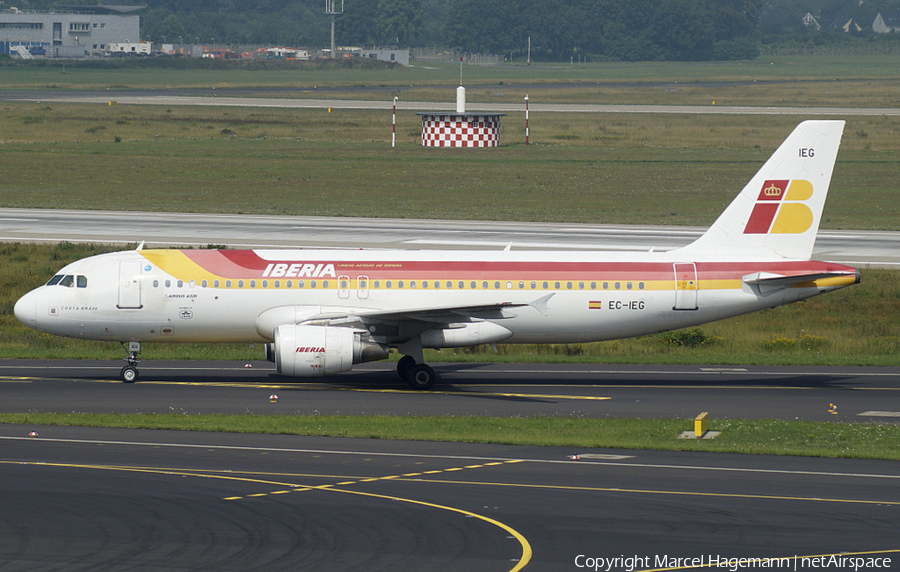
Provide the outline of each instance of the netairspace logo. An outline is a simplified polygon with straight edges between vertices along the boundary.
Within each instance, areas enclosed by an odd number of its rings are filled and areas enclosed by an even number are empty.
[[[589,557],[584,554],[576,556],[574,563],[576,568],[604,572],[634,572],[647,569],[665,570],[682,569],[726,569],[732,572],[748,569],[777,569],[795,571],[808,570],[866,570],[890,569],[892,558],[851,555],[830,555],[805,557],[799,556],[775,558],[732,558],[715,555],[707,555],[696,557],[672,557],[667,555],[645,556]]]

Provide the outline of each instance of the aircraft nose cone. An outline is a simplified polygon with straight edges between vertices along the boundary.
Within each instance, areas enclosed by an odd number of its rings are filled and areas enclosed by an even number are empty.
[[[34,327],[36,324],[36,301],[34,293],[28,293],[17,301],[14,307],[14,314],[18,320],[27,326]]]

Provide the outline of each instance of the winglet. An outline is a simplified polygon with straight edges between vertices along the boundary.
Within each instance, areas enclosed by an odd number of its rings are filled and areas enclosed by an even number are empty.
[[[767,258],[810,259],[812,252],[840,143],[845,122],[836,120],[811,120],[800,123],[702,237],[678,251],[679,255],[696,260],[708,260],[744,258],[751,259]]]

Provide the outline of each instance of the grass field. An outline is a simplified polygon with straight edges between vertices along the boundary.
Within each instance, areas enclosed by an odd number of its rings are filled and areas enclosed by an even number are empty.
[[[709,225],[802,117],[759,116],[531,114],[531,146],[524,146],[524,114],[512,113],[504,119],[501,148],[490,150],[423,149],[419,146],[420,120],[408,111],[398,117],[398,148],[390,149],[390,114],[382,112],[48,104],[0,102],[0,207],[32,207],[614,223]],[[715,105],[893,107],[900,105],[900,57],[770,57],[756,62],[464,67],[470,102],[521,102],[526,92],[534,102],[647,103]],[[674,435],[690,426],[683,420],[490,419],[293,417],[143,416],[133,417],[0,415],[0,423],[44,423],[494,442],[860,457],[897,459],[897,426],[878,424],[820,424],[727,420],[711,428],[725,431],[724,438],[710,443],[675,441]],[[596,344],[549,346],[499,346],[499,356],[485,349],[429,353],[428,361],[518,360],[671,363],[899,365],[900,353],[900,272],[865,270],[860,285],[802,303],[710,324],[695,330]],[[279,97],[402,98],[406,101],[452,101],[459,70],[456,65],[422,63],[410,68],[348,70],[310,66],[271,70],[163,69],[6,66],[0,74],[0,90],[133,89],[268,87]],[[888,117],[848,118],[822,227],[900,230],[897,184],[900,120]],[[120,345],[62,339],[24,329],[11,314],[14,302],[22,293],[44,282],[68,261],[112,249],[96,245],[43,245],[0,244],[0,358],[122,358]],[[240,345],[147,345],[144,359],[216,358],[261,359],[263,348]],[[385,88],[368,93],[313,90],[314,86]]]
[[[531,117],[531,146],[524,146],[524,118],[514,113],[504,119],[503,148],[487,150],[422,148],[418,143],[421,123],[412,112],[398,117],[398,148],[390,149],[390,114],[385,112],[177,107],[2,103],[0,107],[0,159],[4,168],[0,184],[0,206],[243,213],[691,225],[708,226],[800,120],[794,117],[545,114]],[[900,139],[900,118],[849,118],[822,227],[900,230],[900,201],[896,200],[896,178]]]
[[[593,419],[548,417],[526,418],[400,416],[363,415],[192,415],[33,413],[16,414],[0,414],[0,422],[29,425],[56,425],[271,434],[325,436],[572,447],[574,454],[585,448],[614,448],[829,457],[900,460],[900,450],[896,446],[900,433],[900,425],[868,423],[859,424],[792,422],[773,420],[717,420],[710,425],[710,430],[722,432],[715,440],[677,439],[680,432],[693,429],[690,420],[668,419]]]

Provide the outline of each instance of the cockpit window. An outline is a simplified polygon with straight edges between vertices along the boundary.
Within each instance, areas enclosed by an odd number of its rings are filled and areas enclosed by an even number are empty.
[[[48,281],[47,285],[52,286],[57,285],[70,288],[74,287],[81,288],[87,288],[88,282],[87,277],[82,275],[56,275]]]

